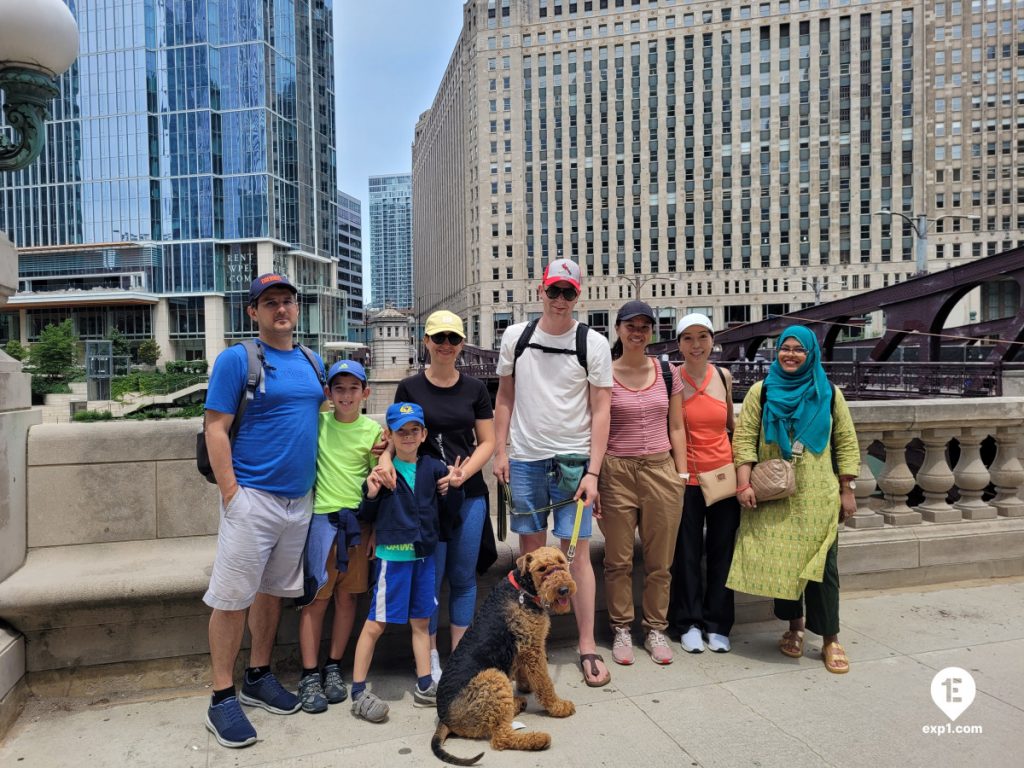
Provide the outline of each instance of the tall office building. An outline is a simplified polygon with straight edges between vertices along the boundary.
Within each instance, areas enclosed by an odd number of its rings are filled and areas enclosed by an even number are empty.
[[[361,202],[356,198],[338,189],[338,249],[337,286],[347,294],[348,300],[347,324],[349,341],[365,342],[365,319],[363,293]]]
[[[378,309],[390,306],[396,309],[407,310],[413,308],[412,237],[413,221],[412,198],[412,178],[410,174],[392,174],[369,177],[370,262],[371,270],[371,305]]]
[[[903,280],[916,273],[914,224],[924,215],[928,270],[1002,251],[1020,241],[1024,214],[1024,0],[897,2],[893,0],[722,0],[697,4],[674,0],[468,0],[463,28],[432,106],[418,121],[413,153],[416,286],[423,313],[442,303],[466,314],[472,343],[495,345],[504,327],[540,311],[535,292],[545,263],[561,255],[579,260],[586,274],[580,319],[603,331],[613,322],[615,309],[637,289],[659,314],[659,336],[671,337],[676,316],[693,311],[707,311],[719,327],[797,311],[803,306]]]
[[[45,325],[71,316],[81,339],[103,338],[114,326],[131,339],[156,338],[166,359],[212,358],[226,345],[253,332],[245,311],[249,281],[260,272],[286,273],[303,294],[298,337],[310,346],[345,338],[344,295],[336,288],[337,230],[333,73],[332,0],[303,0],[272,4],[256,0],[67,0],[80,28],[80,57],[60,80],[43,155],[28,169],[0,177],[0,225],[19,248],[20,292],[5,306],[0,336],[34,340]]]

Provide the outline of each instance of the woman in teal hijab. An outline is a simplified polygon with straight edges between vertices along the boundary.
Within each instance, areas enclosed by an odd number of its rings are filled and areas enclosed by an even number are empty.
[[[854,480],[859,470],[859,449],[851,415],[841,391],[831,385],[822,366],[820,348],[814,333],[803,326],[790,326],[777,339],[777,355],[764,381],[753,384],[745,397],[733,441],[734,462],[737,468],[737,495],[743,510],[727,588],[774,598],[774,615],[790,624],[778,644],[781,654],[795,658],[802,657],[805,629],[822,636],[821,657],[828,672],[839,674],[849,671],[849,661],[839,640],[838,522],[855,513]],[[792,461],[798,488],[791,497],[758,503],[748,481],[754,463],[775,457]]]
[[[821,454],[830,440],[832,389],[820,360],[820,349],[814,333],[802,326],[791,326],[779,337],[779,348],[789,339],[791,348],[806,350],[801,360],[799,355],[785,357],[786,366],[778,356],[770,368],[764,383],[770,395],[765,402],[763,419],[766,442],[779,446],[784,459],[792,459],[793,441],[798,440],[815,454]],[[796,366],[795,370],[788,364],[791,359]]]

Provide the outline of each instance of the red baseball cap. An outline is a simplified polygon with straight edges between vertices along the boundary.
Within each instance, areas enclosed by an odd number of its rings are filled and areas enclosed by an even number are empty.
[[[543,276],[542,285],[546,287],[559,282],[569,282],[578,292],[581,287],[581,274],[580,267],[574,262],[568,259],[562,258],[551,262],[545,269]]]

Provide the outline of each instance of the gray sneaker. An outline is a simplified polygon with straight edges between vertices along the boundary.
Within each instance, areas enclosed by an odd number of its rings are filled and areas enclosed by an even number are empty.
[[[328,708],[328,700],[325,696],[318,674],[309,674],[299,680],[298,693],[302,710],[312,714],[325,712]]]
[[[352,701],[351,710],[354,716],[373,723],[379,723],[383,721],[387,718],[389,711],[389,705],[383,701],[369,690],[364,690],[359,696],[353,697]]]
[[[438,683],[433,680],[427,690],[423,691],[419,689],[418,685],[414,686],[413,696],[414,700],[414,706],[421,707],[436,707]]]
[[[329,704],[336,704],[344,701],[348,695],[348,689],[342,677],[340,667],[336,664],[327,664],[323,670],[323,690]]]

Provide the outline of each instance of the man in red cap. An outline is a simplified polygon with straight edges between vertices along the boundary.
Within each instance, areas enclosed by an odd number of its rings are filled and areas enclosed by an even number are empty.
[[[547,267],[537,293],[544,306],[540,320],[510,326],[503,334],[497,371],[500,380],[495,409],[496,452],[493,471],[500,480],[510,483],[514,512],[510,529],[519,534],[521,551],[525,554],[546,544],[548,512],[532,512],[558,502],[581,498],[586,506],[580,524],[578,544],[571,571],[578,588],[573,602],[579,634],[580,663],[586,685],[595,687],[607,684],[611,676],[596,648],[594,636],[595,580],[589,549],[593,512],[598,501],[598,478],[608,442],[612,380],[610,348],[605,336],[579,325],[572,315],[580,294],[580,267],[569,259],[555,259]],[[552,509],[554,535],[567,551],[574,529],[576,504],[568,503]]]

